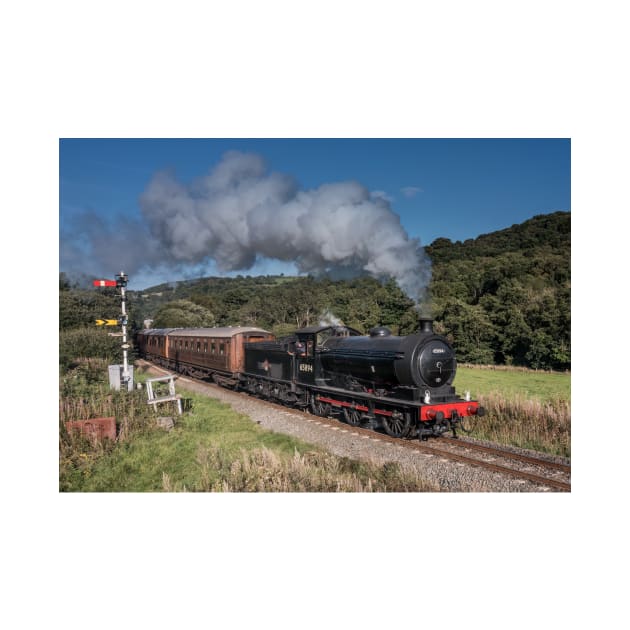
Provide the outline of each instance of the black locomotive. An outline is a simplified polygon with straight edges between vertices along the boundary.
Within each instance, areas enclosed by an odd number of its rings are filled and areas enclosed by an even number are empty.
[[[465,420],[484,412],[477,402],[458,397],[452,384],[456,373],[456,360],[454,350],[443,336],[434,333],[431,319],[422,319],[419,332],[405,337],[395,336],[385,327],[372,328],[369,336],[364,336],[354,329],[342,326],[321,326],[300,329],[291,337],[273,342],[245,344],[245,370],[241,377],[242,387],[250,392],[302,407],[308,406],[313,413],[323,416],[339,416],[351,425],[381,428],[394,437],[416,436],[422,438],[462,428]]]

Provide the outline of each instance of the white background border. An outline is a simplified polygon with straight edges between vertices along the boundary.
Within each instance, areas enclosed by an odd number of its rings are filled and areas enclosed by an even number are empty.
[[[622,374],[625,322],[616,321],[625,250],[625,232],[615,217],[623,216],[627,162],[627,39],[619,3],[506,2],[325,2],[314,3],[194,2],[25,2],[3,9],[0,44],[4,61],[3,134],[5,291],[9,298],[5,321],[5,387],[18,392],[4,420],[5,534],[6,616],[13,628],[63,624],[66,628],[268,627],[412,627],[523,628],[581,624],[615,627],[621,610],[623,580],[612,570],[627,567],[626,519],[619,506],[625,495],[615,445],[627,431]],[[58,137],[239,137],[572,137],[573,333],[573,492],[569,495],[289,495],[285,496],[59,495],[56,458]],[[15,328],[33,330],[51,340],[43,370],[30,355],[16,366],[11,357],[28,353]]]

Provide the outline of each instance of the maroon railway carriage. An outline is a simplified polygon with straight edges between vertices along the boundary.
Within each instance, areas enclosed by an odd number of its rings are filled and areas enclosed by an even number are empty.
[[[237,384],[233,380],[236,375],[244,370],[245,361],[244,344],[275,340],[275,335],[265,330],[253,327],[222,327],[218,328],[187,328],[151,329],[140,331],[137,336],[138,349],[141,355],[149,360],[157,363],[168,369],[199,378],[211,377],[216,381],[225,384]]]
[[[135,340],[136,346],[140,355],[151,361],[161,364],[163,364],[167,358],[167,350],[166,341],[168,333],[178,329],[170,328],[162,329],[144,329],[137,333]]]

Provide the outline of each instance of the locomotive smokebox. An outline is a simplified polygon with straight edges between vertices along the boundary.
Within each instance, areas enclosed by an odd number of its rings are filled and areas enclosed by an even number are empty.
[[[433,333],[433,318],[419,317],[419,325],[420,327],[418,333],[425,333],[429,334]]]

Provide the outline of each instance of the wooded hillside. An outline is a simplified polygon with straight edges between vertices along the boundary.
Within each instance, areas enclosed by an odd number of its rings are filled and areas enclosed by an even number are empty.
[[[541,215],[507,229],[462,242],[451,243],[448,239],[438,239],[426,249],[434,265],[432,287],[435,317],[456,343],[461,360],[477,363],[512,364],[561,369],[570,367],[571,289],[570,278],[570,212],[558,212],[548,215]]]
[[[462,242],[439,238],[425,249],[433,262],[432,307],[436,330],[446,335],[456,348],[459,362],[513,364],[539,368],[570,369],[570,212],[557,212],[535,217],[519,225]],[[417,314],[412,303],[392,281],[382,284],[371,278],[340,281],[307,277],[262,276],[261,277],[209,278],[160,285],[141,292],[128,291],[128,309],[132,326],[141,327],[144,319],[153,319],[154,327],[171,326],[253,325],[272,330],[280,335],[331,316],[365,332],[375,325],[390,326],[395,334],[408,334],[417,328]],[[98,290],[81,291],[69,285],[62,274],[60,281],[60,328],[64,330],[92,324],[94,319],[117,316],[121,302],[114,291],[97,295]]]

